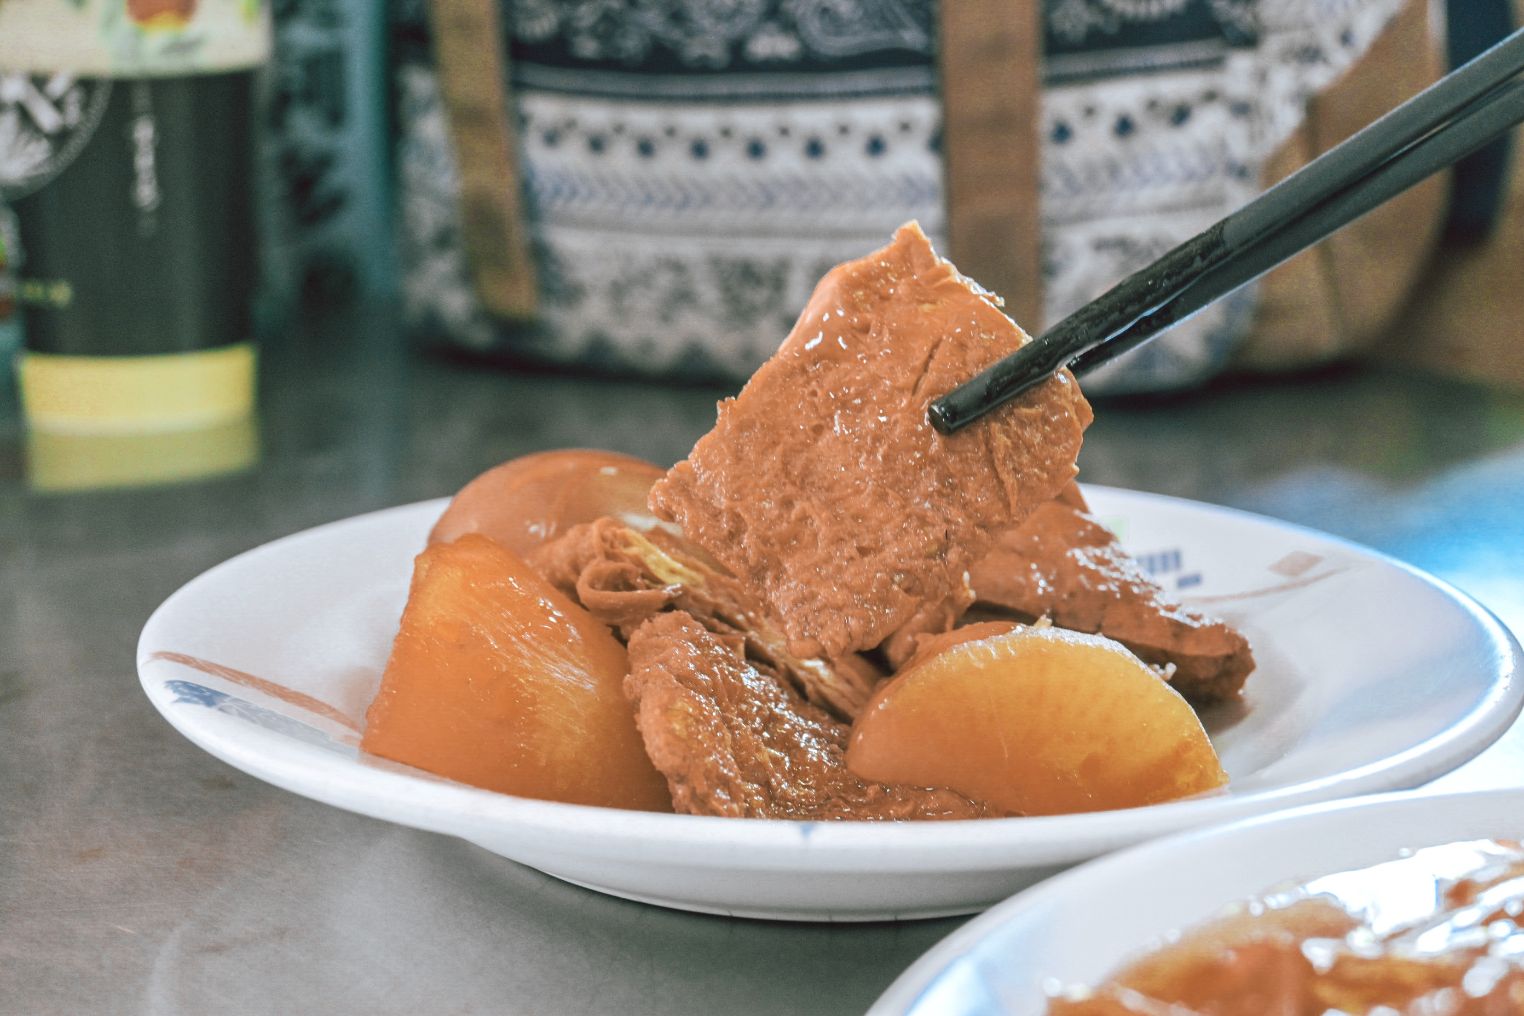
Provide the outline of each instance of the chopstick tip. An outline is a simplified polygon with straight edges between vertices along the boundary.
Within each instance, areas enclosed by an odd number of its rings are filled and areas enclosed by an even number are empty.
[[[968,422],[968,418],[959,412],[951,405],[948,396],[944,396],[932,402],[928,408],[928,419],[934,429],[945,437],[953,434]]]

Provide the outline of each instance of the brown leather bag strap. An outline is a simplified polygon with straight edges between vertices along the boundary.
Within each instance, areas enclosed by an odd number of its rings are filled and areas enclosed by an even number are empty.
[[[1042,35],[1041,4],[1028,0],[944,0],[940,4],[939,60],[943,127],[944,186],[951,256],[961,271],[1006,299],[1006,312],[1031,333],[1043,328],[1039,198]]]
[[[536,315],[539,289],[525,221],[518,157],[516,118],[511,97],[507,45],[499,14],[499,0],[431,0],[431,17],[440,87],[448,115],[459,180],[458,200],[463,244],[479,300],[492,314],[513,320],[530,320]]]

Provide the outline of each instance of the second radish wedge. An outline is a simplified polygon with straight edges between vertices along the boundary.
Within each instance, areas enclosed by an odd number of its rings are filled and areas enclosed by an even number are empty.
[[[933,656],[922,656],[876,692],[855,723],[847,758],[849,768],[862,779],[949,788],[1002,809],[1028,815],[1061,814],[1144,806],[1212,790],[1228,782],[1212,746],[1193,709],[1157,674],[1119,644],[1102,637],[1048,627],[1025,627],[957,644]]]

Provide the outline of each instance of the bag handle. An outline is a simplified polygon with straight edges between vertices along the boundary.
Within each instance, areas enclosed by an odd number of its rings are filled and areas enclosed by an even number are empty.
[[[460,182],[458,201],[463,245],[477,294],[484,307],[496,316],[514,321],[532,321],[538,309],[538,280],[525,222],[508,57],[497,0],[432,0],[430,6],[436,61]]]
[[[946,0],[939,4],[939,70],[943,123],[944,186],[950,253],[961,271],[1004,298],[1007,312],[1033,335],[1043,330],[1039,200],[1042,39],[1041,5],[1027,0]]]
[[[943,123],[943,157],[947,228],[952,256],[963,271],[1006,299],[1007,311],[1031,332],[1041,331],[1042,287],[1038,190],[1041,50],[1041,7],[1026,0],[963,0],[939,4],[939,70]],[[438,70],[459,172],[462,238],[478,296],[491,313],[514,320],[533,319],[539,302],[537,280],[525,222],[508,63],[497,0],[433,0],[430,6]]]

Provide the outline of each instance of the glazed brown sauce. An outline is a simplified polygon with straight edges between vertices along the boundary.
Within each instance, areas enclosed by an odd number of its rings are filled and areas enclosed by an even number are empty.
[[[1142,958],[1094,989],[1066,989],[1050,1000],[1049,1016],[1264,1016],[1322,1016],[1333,1012],[1367,1016],[1519,1016],[1524,1013],[1524,849],[1518,842],[1482,840],[1425,848],[1390,862],[1319,878],[1286,891],[1270,893]]]

